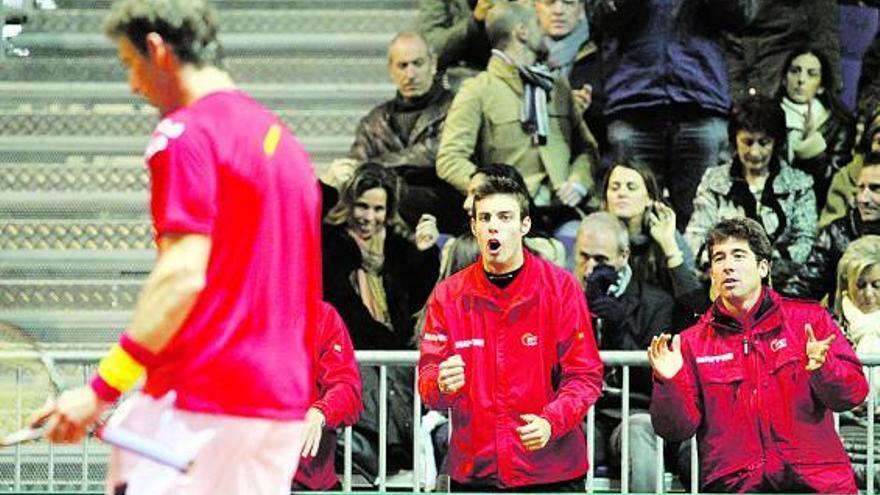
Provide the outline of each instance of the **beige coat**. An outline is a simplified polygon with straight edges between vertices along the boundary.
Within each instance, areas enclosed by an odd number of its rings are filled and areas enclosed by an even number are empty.
[[[595,140],[578,112],[574,112],[570,88],[564,80],[558,79],[548,102],[549,126],[547,143],[542,146],[533,145],[529,135],[522,130],[520,119],[523,85],[516,68],[493,56],[486,70],[473,78],[464,81],[450,108],[441,138],[437,161],[437,175],[465,194],[471,173],[481,164],[504,163],[514,166],[523,176],[533,199],[546,178],[553,188],[570,179],[583,185],[591,197],[595,197],[591,168],[597,161],[597,148]]]

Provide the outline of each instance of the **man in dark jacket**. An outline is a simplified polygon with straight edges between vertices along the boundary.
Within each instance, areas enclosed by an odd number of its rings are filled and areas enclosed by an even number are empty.
[[[350,160],[338,160],[331,166],[352,168],[367,161],[393,168],[406,184],[406,193],[401,199],[400,212],[405,221],[414,229],[423,213],[429,213],[437,217],[439,229],[445,232],[459,231],[465,220],[458,206],[464,198],[444,181],[436,177],[435,162],[440,136],[453,94],[444,88],[436,76],[436,57],[422,35],[412,32],[404,32],[396,35],[390,43],[388,53],[389,73],[397,88],[396,97],[372,109],[359,123],[350,153]]]
[[[833,412],[847,411],[864,401],[869,389],[858,358],[829,314],[817,304],[784,299],[763,284],[770,272],[772,248],[760,224],[751,219],[739,218],[721,221],[708,235],[707,245],[711,263],[711,279],[718,296],[713,307],[693,326],[674,338],[666,334],[654,339],[647,352],[655,377],[650,414],[656,432],[668,441],[679,441],[696,434],[701,467],[700,492],[776,492],[857,493],[853,471],[834,426]]]
[[[660,289],[632,278],[632,269],[628,266],[629,246],[628,232],[618,218],[607,212],[596,212],[586,217],[580,226],[575,246],[576,260],[575,275],[584,289],[588,301],[599,350],[644,350],[650,343],[652,338],[672,328],[673,297]],[[654,491],[657,472],[655,434],[647,411],[650,399],[652,382],[649,368],[630,368],[630,444],[627,451],[630,463],[629,486],[632,492],[645,493]],[[621,369],[617,367],[606,368],[603,395],[597,403],[596,426],[597,430],[596,465],[617,462],[623,449],[621,442]]]
[[[726,33],[723,45],[729,70],[732,94],[735,100],[742,98],[752,89],[765,96],[771,97],[777,94],[780,85],[785,63],[791,51],[799,46],[808,45],[815,46],[827,55],[833,74],[833,81],[823,81],[826,87],[840,88],[840,45],[838,27],[838,3],[833,0],[764,0],[755,4],[750,22],[744,29]]]
[[[809,256],[804,264],[799,267],[795,275],[780,287],[780,293],[794,297],[821,300],[826,296],[833,297],[835,290],[837,265],[850,242],[866,235],[880,235],[880,153],[871,153],[865,157],[865,161],[859,174],[854,206],[848,207],[847,215],[834,221],[820,230]],[[829,306],[833,306],[833,301],[829,301]]]
[[[647,164],[670,194],[670,201],[677,215],[678,228],[683,231],[692,213],[695,192],[705,169],[719,163],[727,142],[726,116],[731,104],[727,70],[719,43],[723,32],[738,28],[748,20],[752,0],[724,0],[712,2],[693,0],[593,0],[592,20],[602,39],[602,59],[608,140],[615,155],[630,157]]]

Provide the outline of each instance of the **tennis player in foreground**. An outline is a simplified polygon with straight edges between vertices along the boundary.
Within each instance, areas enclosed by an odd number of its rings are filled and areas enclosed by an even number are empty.
[[[202,0],[123,0],[115,3],[104,27],[118,46],[120,59],[127,68],[132,91],[160,110],[161,118],[144,153],[151,175],[151,208],[159,254],[134,311],[130,326],[101,362],[90,386],[66,392],[55,404],[39,412],[34,419],[48,418],[47,437],[54,442],[78,442],[101,413],[146,375],[144,389],[125,401],[110,421],[195,457],[191,470],[185,473],[116,450],[111,458],[108,492],[125,483],[129,494],[287,494],[296,466],[312,380],[307,330],[317,323],[321,288],[319,189],[306,152],[277,117],[238,88],[218,65],[220,53],[215,16]]]

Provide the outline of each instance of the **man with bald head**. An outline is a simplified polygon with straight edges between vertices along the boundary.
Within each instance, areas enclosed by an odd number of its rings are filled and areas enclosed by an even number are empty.
[[[443,88],[437,76],[437,58],[422,35],[415,32],[401,32],[393,37],[388,47],[388,68],[390,77],[397,89],[395,97],[375,107],[360,121],[348,159],[338,160],[331,165],[335,176],[343,181],[360,164],[369,161],[394,169],[407,185],[407,193],[401,198],[400,213],[410,226],[415,227],[424,212],[437,217],[438,225],[443,232],[454,232],[464,227],[465,219],[457,207],[464,198],[436,176],[435,163],[440,134],[454,94]]]
[[[437,161],[437,175],[465,194],[470,176],[480,166],[495,163],[506,163],[515,167],[523,176],[534,204],[533,223],[542,230],[552,231],[578,216],[577,211],[590,208],[593,197],[592,167],[596,160],[595,140],[573,105],[571,90],[564,78],[554,78],[545,67],[533,65],[545,51],[543,36],[534,7],[529,4],[509,2],[494,5],[486,15],[485,30],[493,48],[487,70],[463,82],[450,110],[442,136]]]

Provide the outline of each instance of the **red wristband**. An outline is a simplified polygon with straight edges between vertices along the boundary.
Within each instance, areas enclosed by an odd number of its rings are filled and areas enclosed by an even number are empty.
[[[121,391],[118,390],[107,384],[105,380],[96,372],[91,380],[90,385],[95,394],[103,401],[112,403],[119,399],[121,395]]]
[[[149,350],[141,344],[135,341],[125,332],[120,336],[119,345],[134,359],[146,368],[149,369],[156,363],[156,354]]]

